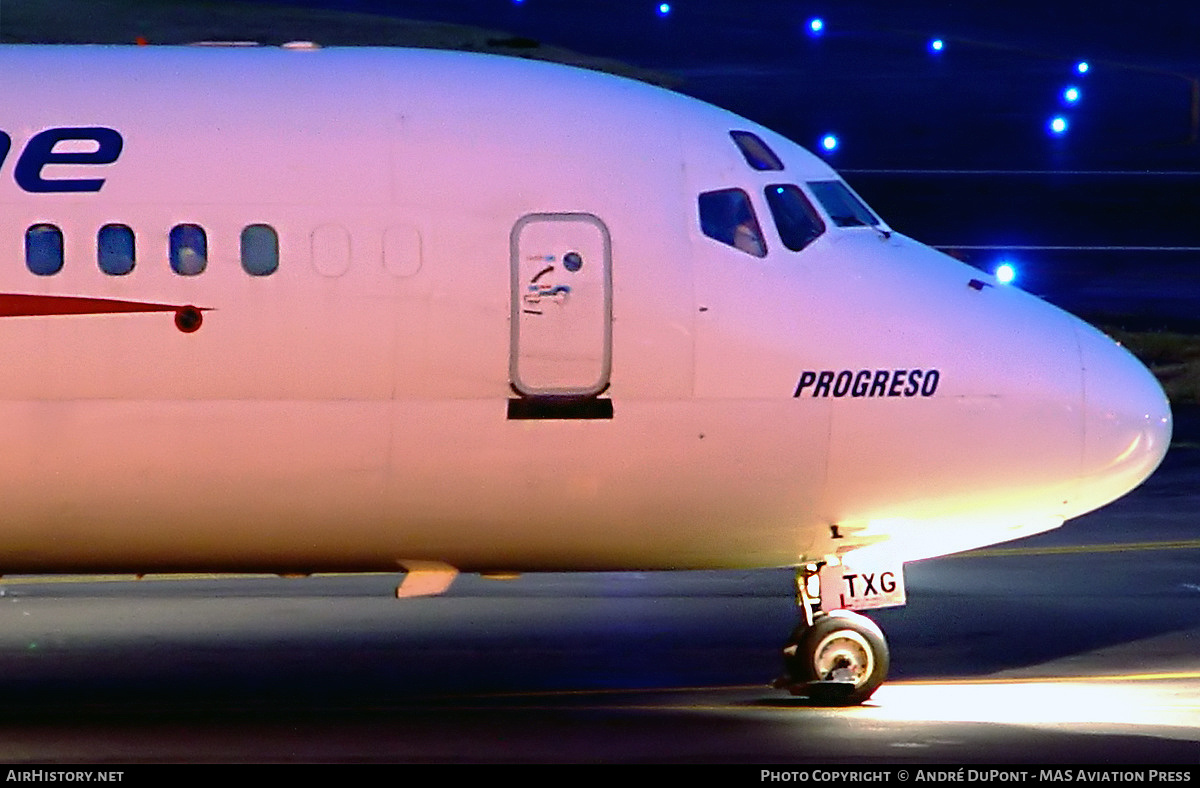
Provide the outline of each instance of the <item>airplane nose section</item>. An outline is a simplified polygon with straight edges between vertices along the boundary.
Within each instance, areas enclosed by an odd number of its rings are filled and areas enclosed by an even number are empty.
[[[1080,324],[1076,329],[1083,373],[1083,427],[1084,433],[1081,488],[1081,513],[1099,507],[1129,492],[1153,473],[1164,457],[1171,439],[1172,419],[1168,401],[1160,385],[1148,369],[1126,350],[1111,339],[1090,326]]]

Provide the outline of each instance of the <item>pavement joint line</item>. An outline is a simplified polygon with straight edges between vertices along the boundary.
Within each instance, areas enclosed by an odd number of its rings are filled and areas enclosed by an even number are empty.
[[[945,556],[967,558],[1011,556],[1106,553],[1164,550],[1175,549],[1200,549],[1200,539],[1153,542],[1144,542],[1033,547],[986,548]]]
[[[1200,251],[1200,246],[1160,246],[1138,245],[1056,245],[966,244],[939,243],[930,245],[940,250],[981,251],[1092,251],[1157,252],[1193,252]]]
[[[945,169],[923,168],[838,168],[841,173],[869,175],[912,175],[985,176],[1090,176],[1113,177],[1195,177],[1198,172],[1187,170],[1079,170],[1029,169]]]
[[[1200,669],[1187,671],[1171,671],[1152,673],[1110,674],[1087,676],[1053,677],[1049,676],[1037,677],[1000,677],[896,680],[888,682],[883,686],[997,685],[1068,683],[1074,684],[1131,682],[1164,681],[1186,679],[1200,679]]]

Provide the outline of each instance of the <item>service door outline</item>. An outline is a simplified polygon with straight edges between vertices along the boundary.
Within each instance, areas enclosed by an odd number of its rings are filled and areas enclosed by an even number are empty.
[[[510,235],[511,279],[511,301],[510,380],[515,391],[525,397],[589,398],[597,396],[608,387],[611,370],[612,312],[611,242],[607,226],[596,216],[585,213],[543,213],[526,215],[516,222]]]

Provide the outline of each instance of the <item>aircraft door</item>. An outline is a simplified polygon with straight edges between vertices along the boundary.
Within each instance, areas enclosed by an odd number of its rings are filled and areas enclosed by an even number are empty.
[[[510,380],[516,391],[525,397],[593,398],[608,387],[611,368],[611,320],[612,308],[611,241],[606,226],[597,216],[581,213],[529,214],[515,224],[510,237],[511,271],[511,315]]]

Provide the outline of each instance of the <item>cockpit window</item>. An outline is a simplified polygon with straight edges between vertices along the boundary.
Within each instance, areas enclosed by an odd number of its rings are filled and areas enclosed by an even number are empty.
[[[866,226],[877,226],[881,222],[841,181],[833,181],[811,181],[806,184],[826,212],[838,227]]]
[[[779,158],[763,140],[753,133],[744,131],[731,131],[730,135],[749,165],[754,169],[760,171],[774,171],[783,170],[784,166]]]
[[[767,202],[782,242],[789,250],[800,251],[822,234],[825,229],[825,224],[799,188],[791,184],[769,185],[764,191]]]
[[[705,235],[756,257],[764,257],[767,252],[765,242],[748,195],[742,189],[724,189],[700,194],[698,199],[701,230]]]

